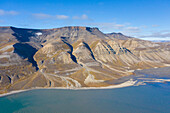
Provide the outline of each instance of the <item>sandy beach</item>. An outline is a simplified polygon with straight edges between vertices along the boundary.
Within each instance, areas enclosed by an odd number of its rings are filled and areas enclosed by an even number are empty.
[[[154,68],[141,70],[137,70],[134,72],[138,75],[143,75],[145,74],[149,75],[149,74],[153,75],[157,77],[159,74],[159,77],[166,77],[164,76],[169,77],[165,79],[155,78],[147,78],[150,76],[146,77],[142,77],[142,79],[140,76],[136,79],[134,79],[129,76],[130,78],[124,82],[123,83],[121,79],[118,83],[119,83],[119,84],[107,86],[108,87],[78,87],[80,88],[72,87],[53,87],[47,88],[39,87],[35,87],[30,89],[20,90],[12,91],[4,94],[0,94],[0,97],[7,96],[9,95],[18,93],[32,90],[41,89],[61,89],[78,90],[82,90],[99,89],[108,89],[121,88],[125,87],[134,86],[145,85],[145,83],[154,82],[158,82],[162,83],[166,82],[170,82],[170,78],[169,80],[170,74],[169,75],[170,69],[170,67],[165,67],[161,68]]]
[[[137,81],[139,80],[135,80],[131,79],[127,81],[120,84],[107,86],[108,87],[82,87],[78,88],[74,87],[51,87],[49,88],[37,87],[29,89],[21,90],[12,91],[4,94],[0,94],[0,97],[2,97],[10,95],[19,93],[32,90],[43,89],[64,89],[69,90],[67,89],[72,90],[83,90],[98,89],[108,89],[121,88],[125,87],[134,86],[145,85],[145,83],[150,82],[159,82],[161,83],[166,82],[170,82],[170,79],[161,79],[145,78],[137,78],[140,80],[144,80],[139,82]]]
[[[0,94],[0,97],[6,96],[19,93],[22,92],[33,90],[40,89],[62,89],[77,90],[83,90],[98,89],[108,89],[121,88],[125,87],[134,86],[134,83],[135,85],[136,81],[134,81],[131,79],[123,83],[116,85],[112,85],[105,87],[82,87],[78,88],[72,87],[55,87],[49,88],[37,87],[29,89],[22,90],[12,91],[8,93],[2,94]]]

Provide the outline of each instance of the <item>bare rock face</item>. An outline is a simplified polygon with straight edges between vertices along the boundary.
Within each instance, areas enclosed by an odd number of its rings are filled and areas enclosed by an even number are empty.
[[[8,92],[14,90],[25,89],[39,87],[66,87],[70,88],[91,87],[97,87],[113,85],[106,81],[114,80],[126,76],[133,74],[133,71],[139,69],[145,69],[157,67],[162,67],[169,66],[170,62],[170,48],[169,44],[157,43],[142,40],[126,36],[120,33],[115,33],[105,34],[101,32],[98,28],[82,27],[76,26],[66,27],[51,29],[44,29],[40,30],[36,29],[26,29],[10,27],[0,27],[0,93]]]

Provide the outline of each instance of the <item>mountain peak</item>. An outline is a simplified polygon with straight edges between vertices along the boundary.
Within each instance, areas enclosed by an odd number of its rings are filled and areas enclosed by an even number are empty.
[[[122,33],[118,32],[119,33],[113,32],[111,33],[107,33],[112,35],[113,34],[124,35]]]
[[[114,38],[122,40],[128,40],[126,39],[131,38],[133,37],[126,36],[123,34],[119,32],[120,33],[111,32],[113,33],[107,33],[106,35],[111,38]]]
[[[100,30],[96,27],[92,27],[80,26],[66,26],[64,27],[56,28],[52,28],[53,30],[64,29],[69,29],[72,30],[70,29],[79,30]],[[0,29],[23,29],[36,30],[51,30],[49,29],[39,29],[25,28],[20,28],[12,26],[0,26]]]
[[[80,26],[64,26],[66,27],[54,28],[52,29],[58,30],[59,29],[63,29],[76,30],[100,30],[96,27],[92,27]]]

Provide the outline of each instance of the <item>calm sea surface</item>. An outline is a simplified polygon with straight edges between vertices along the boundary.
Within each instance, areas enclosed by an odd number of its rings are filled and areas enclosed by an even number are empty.
[[[13,112],[20,113],[170,113],[170,83],[151,83],[144,86],[136,86],[117,89],[91,90],[71,90],[47,89],[33,90],[16,94],[11,95],[4,97],[0,97],[0,113],[9,113]]]

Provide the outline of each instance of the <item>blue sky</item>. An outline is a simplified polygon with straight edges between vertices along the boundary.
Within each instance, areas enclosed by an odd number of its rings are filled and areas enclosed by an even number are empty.
[[[106,33],[111,32],[120,32],[126,35],[132,36],[148,40],[170,40],[170,0],[0,0],[0,26],[11,26],[29,28],[42,28],[40,29],[49,28],[54,28],[66,26],[83,26],[98,27],[102,31]]]

